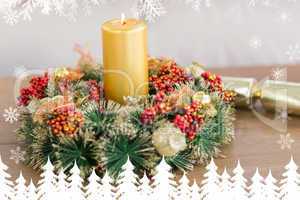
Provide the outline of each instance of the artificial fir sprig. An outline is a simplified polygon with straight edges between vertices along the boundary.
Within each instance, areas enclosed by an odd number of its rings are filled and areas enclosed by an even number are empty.
[[[69,171],[72,167],[75,160],[81,171],[82,175],[86,177],[90,174],[94,167],[98,165],[101,161],[100,153],[100,147],[99,143],[95,140],[93,132],[87,129],[81,129],[79,133],[73,137],[65,136],[59,137],[58,143],[54,145],[56,162],[55,163],[58,168]]]
[[[54,145],[58,143],[58,138],[53,135],[50,131],[50,130],[44,127],[44,128],[38,126],[33,130],[35,138],[33,143],[28,145],[30,145],[32,149],[32,154],[27,156],[27,163],[35,169],[39,169],[47,163],[48,158],[53,159],[51,160],[56,160],[55,154],[54,154],[56,150],[55,151]]]
[[[84,113],[86,119],[85,126],[90,129],[93,130],[96,136],[97,137],[110,135],[110,134],[114,129],[113,124],[116,119],[119,108],[120,110],[120,105],[116,103],[115,102],[102,100],[99,104],[95,102],[88,102],[82,109]]]
[[[193,165],[194,163],[191,157],[191,150],[187,149],[187,150],[182,151],[173,156],[169,157],[166,157],[166,162],[175,168],[177,168],[183,171],[187,171],[187,170],[191,171],[193,169]]]
[[[121,171],[122,167],[126,162],[128,157],[134,165],[138,171],[142,172],[144,170],[150,171],[152,167],[154,167],[156,163],[157,158],[159,158],[155,151],[155,150],[151,142],[151,135],[145,134],[136,137],[136,138],[131,139],[123,135],[116,135],[111,138],[107,140],[103,150],[105,153],[104,164],[110,173],[111,176],[116,178]]]

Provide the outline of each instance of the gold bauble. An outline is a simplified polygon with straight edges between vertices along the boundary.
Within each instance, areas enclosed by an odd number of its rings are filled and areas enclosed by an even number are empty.
[[[193,96],[192,98],[193,100],[194,101],[201,102],[203,97],[205,94],[203,91],[198,91],[200,92],[196,92]]]
[[[55,69],[54,74],[55,78],[57,79],[61,79],[69,75],[69,70],[68,72],[67,68],[61,67],[63,68],[59,68]]]
[[[211,99],[209,95],[204,95],[202,99],[202,102],[200,103],[205,104],[210,104],[211,103]]]
[[[165,156],[173,156],[177,154],[178,152],[183,150],[187,147],[185,135],[177,128],[173,126],[174,125],[170,123],[166,123],[155,131],[152,136],[152,140],[153,144],[160,155]]]
[[[206,94],[202,91],[198,91],[200,92],[196,92],[193,96],[193,100],[201,103],[202,104],[209,104],[211,103],[211,99],[209,95]]]

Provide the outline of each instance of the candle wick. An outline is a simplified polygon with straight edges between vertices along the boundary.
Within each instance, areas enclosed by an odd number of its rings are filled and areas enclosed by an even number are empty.
[[[122,25],[126,24],[125,18],[125,14],[123,12],[121,15],[121,23]]]

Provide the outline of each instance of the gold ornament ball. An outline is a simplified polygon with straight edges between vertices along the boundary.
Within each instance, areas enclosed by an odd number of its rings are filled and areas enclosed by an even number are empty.
[[[153,144],[160,155],[170,157],[168,156],[173,156],[177,154],[178,152],[183,150],[187,147],[185,135],[177,128],[172,125],[174,124],[168,123],[167,123],[155,131],[152,136],[152,140]]]
[[[63,68],[59,68],[55,69],[54,73],[54,77],[60,79],[65,77],[69,75],[69,72],[66,68],[62,67]]]
[[[193,100],[199,102],[203,104],[209,104],[211,103],[211,99],[209,95],[206,94],[202,91],[198,92],[197,92],[193,95],[192,99],[193,97]]]
[[[205,104],[210,104],[211,103],[211,99],[209,95],[204,95],[202,99],[202,102],[200,103]]]

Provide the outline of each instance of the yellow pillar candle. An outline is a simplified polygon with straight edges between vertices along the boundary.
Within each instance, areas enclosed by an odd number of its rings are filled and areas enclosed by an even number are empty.
[[[122,19],[111,20],[103,24],[102,29],[103,53],[104,77],[104,89],[106,98],[122,103],[124,102],[123,97],[132,96],[144,95],[148,94],[148,73],[147,50],[147,27],[144,22],[136,19],[126,19],[122,18]]]

